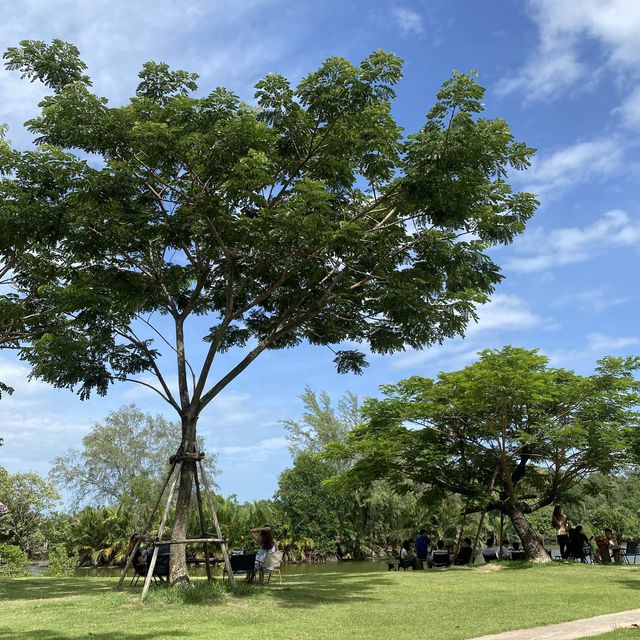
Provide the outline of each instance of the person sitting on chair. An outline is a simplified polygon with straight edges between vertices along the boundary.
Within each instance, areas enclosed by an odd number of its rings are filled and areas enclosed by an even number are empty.
[[[590,540],[583,532],[583,526],[578,525],[569,532],[568,553],[570,557],[579,558],[582,563],[587,563],[587,557],[592,556],[592,550]]]
[[[465,565],[470,563],[472,558],[472,542],[470,538],[464,538],[463,543],[460,548],[456,557],[455,564],[458,565]]]
[[[526,555],[524,550],[520,549],[520,541],[514,541],[512,545],[511,555],[510,559],[515,560],[522,560],[526,559]]]
[[[405,540],[402,545],[400,553],[399,562],[399,568],[406,569],[410,567],[415,571],[417,564],[417,558],[413,555],[411,550],[412,544],[410,540]]]
[[[510,543],[508,539],[504,539],[501,543],[498,552],[499,558],[502,560],[511,560],[511,552],[509,548]]]
[[[132,565],[137,574],[145,575],[146,573],[147,559],[148,551],[138,546],[137,550],[132,559]],[[138,534],[133,534],[130,538],[126,554],[128,558],[131,554],[139,537]]]
[[[495,543],[494,539],[490,537],[486,541],[486,546],[481,549],[481,553],[485,562],[486,563],[500,559],[499,558],[499,550]]]
[[[429,555],[428,563],[431,568],[436,567],[442,567],[451,565],[450,555],[447,549],[445,549],[445,544],[444,540],[438,540],[436,547]]]
[[[261,569],[267,554],[267,553],[277,551],[277,544],[271,532],[271,527],[263,527],[259,528],[250,529],[250,533],[254,541],[259,547],[258,553],[256,555],[254,570],[253,572],[247,574],[246,582],[254,582],[256,573]]]

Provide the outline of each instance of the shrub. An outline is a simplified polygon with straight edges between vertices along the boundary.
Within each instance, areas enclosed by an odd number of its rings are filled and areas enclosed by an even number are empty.
[[[77,555],[69,556],[64,546],[64,545],[59,544],[54,546],[52,550],[49,554],[49,565],[44,575],[58,577],[69,576],[73,576],[79,563],[79,559]]]
[[[29,575],[26,569],[28,562],[28,555],[17,546],[0,544],[0,576],[18,576]]]

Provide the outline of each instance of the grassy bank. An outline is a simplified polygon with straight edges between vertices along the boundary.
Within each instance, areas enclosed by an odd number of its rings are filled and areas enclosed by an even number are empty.
[[[305,575],[285,576],[283,586],[248,587],[238,596],[231,596],[217,589],[207,598],[190,597],[185,605],[175,594],[156,589],[149,602],[142,605],[136,600],[141,588],[114,593],[115,579],[85,578],[36,578],[0,579],[0,640],[52,640],[87,639],[164,640],[183,638],[195,640],[289,638],[366,640],[432,638],[456,640],[505,630],[559,622],[637,607],[637,598],[640,587],[640,565],[603,567],[555,563],[551,566],[498,569],[494,566],[443,571],[359,573],[335,571]]]

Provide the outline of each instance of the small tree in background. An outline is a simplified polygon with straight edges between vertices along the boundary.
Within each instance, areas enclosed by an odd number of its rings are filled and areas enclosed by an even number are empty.
[[[4,468],[0,467],[0,495],[3,501],[9,509],[9,513],[0,519],[0,541],[5,542],[10,545],[16,545],[31,556],[36,556],[46,553],[48,545],[47,534],[47,521],[53,514],[60,501],[60,497],[54,487],[36,473],[23,473],[9,474]]]
[[[168,460],[180,444],[180,426],[159,415],[146,414],[133,405],[128,405],[110,413],[102,423],[96,423],[82,441],[82,449],[72,448],[53,460],[49,477],[55,483],[72,492],[74,499],[74,507],[89,504],[117,506],[129,512],[133,528],[139,527],[143,513],[154,499],[169,469]],[[210,475],[217,473],[212,458],[208,457],[204,461]],[[198,448],[202,450],[204,443],[199,439]]]
[[[358,480],[388,476],[400,490],[458,493],[465,498],[468,512],[499,511],[508,517],[531,559],[541,562],[549,560],[544,545],[524,516],[556,502],[573,487],[594,472],[610,473],[622,468],[629,461],[629,444],[639,427],[640,383],[633,377],[640,367],[640,358],[605,358],[599,361],[592,376],[580,376],[569,370],[548,367],[548,359],[536,351],[509,347],[499,350],[483,350],[478,361],[457,372],[440,373],[436,380],[416,377],[382,387],[385,398],[366,402],[367,423],[353,433],[350,453],[359,460],[345,476]]]
[[[31,364],[34,375],[59,387],[76,388],[83,399],[93,391],[103,395],[114,381],[130,381],[151,388],[173,408],[181,420],[181,445],[187,453],[195,451],[197,422],[203,410],[264,351],[293,347],[305,341],[317,345],[363,344],[374,353],[390,353],[410,346],[419,349],[460,333],[502,277],[485,250],[522,232],[537,203],[531,194],[513,193],[505,178],[509,170],[526,168],[533,150],[514,139],[504,119],[482,119],[484,91],[471,76],[457,73],[445,83],[419,132],[405,137],[390,113],[395,87],[402,75],[400,58],[378,50],[356,66],[342,58],[332,57],[293,88],[281,75],[269,74],[256,85],[257,106],[248,106],[225,88],[195,97],[197,75],[153,62],[144,64],[136,93],[128,104],[116,108],[94,93],[76,46],[55,39],[51,44],[29,40],[5,53],[6,66],[52,89],[40,104],[42,114],[26,123],[40,147],[20,154],[5,143],[0,148],[0,242],[8,252],[16,245],[9,230],[32,229],[19,235],[22,244],[39,243],[20,255],[14,266],[14,293],[3,301],[26,308],[27,326],[21,357]],[[183,465],[172,535],[185,537],[194,465]],[[335,362],[339,372],[360,371],[367,363],[360,349],[337,350]],[[184,547],[172,547],[171,581],[187,577]]]

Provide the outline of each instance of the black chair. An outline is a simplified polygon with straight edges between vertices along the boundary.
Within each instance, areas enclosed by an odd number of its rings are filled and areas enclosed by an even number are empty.
[[[636,564],[636,557],[640,555],[640,540],[631,540],[627,542],[626,549],[620,549],[620,552],[622,555],[625,563],[630,564],[629,558],[633,556],[633,564]]]
[[[164,578],[168,579],[170,568],[170,545],[166,544],[163,544],[158,547],[158,554],[153,575],[154,580],[157,578],[163,579]]]
[[[134,575],[133,575],[130,583],[130,587],[136,586],[141,576],[142,577],[146,577],[147,571],[147,565],[140,563],[136,563],[131,565],[134,569]]]
[[[492,551],[490,552],[482,552],[482,556],[484,560],[485,563],[488,563],[499,560],[498,554],[497,551]]]
[[[593,563],[593,551],[590,545],[586,545],[580,548],[570,547],[568,552],[567,559],[577,561],[584,563]]]
[[[256,553],[251,554],[237,554],[229,556],[231,570],[234,576],[238,575],[255,573],[255,565]],[[223,581],[227,573],[227,568],[225,564],[223,571]]]
[[[470,563],[472,559],[472,554],[473,550],[472,547],[461,547],[459,550],[455,560],[455,565],[465,565]]]
[[[511,556],[510,559],[513,560],[524,560],[526,559],[526,555],[524,550],[520,549],[516,550],[515,549],[510,552]]]
[[[451,561],[449,551],[445,549],[439,549],[433,551],[431,560],[431,564],[432,568],[445,568],[451,565]]]

